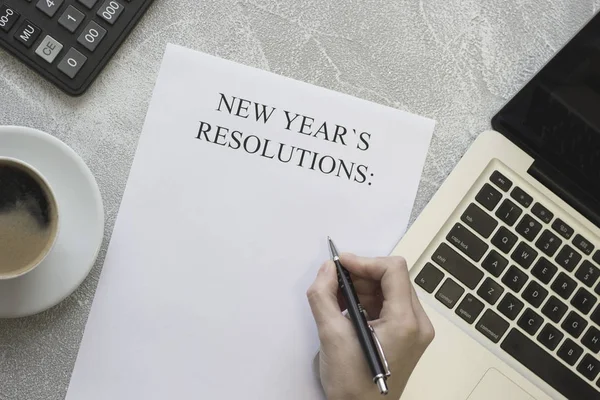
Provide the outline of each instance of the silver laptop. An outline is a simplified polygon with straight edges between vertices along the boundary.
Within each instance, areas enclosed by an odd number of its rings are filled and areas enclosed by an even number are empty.
[[[600,164],[600,16],[596,16],[492,119],[493,130],[480,135],[393,252],[407,259],[417,291],[436,329],[436,337],[412,376],[402,400],[443,399],[495,400],[558,399],[583,400],[600,399]]]

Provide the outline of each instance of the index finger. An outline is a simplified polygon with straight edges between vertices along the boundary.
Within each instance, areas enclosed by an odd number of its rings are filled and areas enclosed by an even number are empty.
[[[393,257],[371,258],[360,257],[352,254],[345,253],[340,256],[340,261],[349,272],[355,275],[363,278],[381,282],[381,287],[384,300],[381,317],[392,314],[402,314],[409,310],[412,312],[412,304],[411,285],[406,262],[402,257]]]

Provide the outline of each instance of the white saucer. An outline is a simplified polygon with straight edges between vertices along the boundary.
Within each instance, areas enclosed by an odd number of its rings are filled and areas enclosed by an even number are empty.
[[[24,317],[41,312],[59,303],[72,293],[83,281],[89,273],[94,264],[102,243],[104,228],[104,213],[100,191],[92,174],[82,159],[67,145],[50,135],[31,128],[8,126],[0,127],[0,156],[10,157],[22,160],[34,167],[45,177],[54,191],[58,203],[60,219],[59,233],[54,247],[43,263],[34,270],[24,276],[6,281],[0,281],[0,318]]]

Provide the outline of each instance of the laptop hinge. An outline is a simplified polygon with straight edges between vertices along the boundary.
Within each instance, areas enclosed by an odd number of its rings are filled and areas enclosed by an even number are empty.
[[[529,168],[528,173],[549,189],[560,198],[580,213],[598,227],[600,228],[600,215],[597,211],[597,202],[569,180],[565,176],[558,172],[547,163],[541,160],[536,160],[533,165]]]

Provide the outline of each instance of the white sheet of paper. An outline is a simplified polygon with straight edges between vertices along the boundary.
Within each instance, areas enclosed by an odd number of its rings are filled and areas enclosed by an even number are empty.
[[[326,238],[330,234],[340,249],[369,256],[389,254],[407,226],[434,125],[434,121],[169,44],[164,59],[143,130],[69,388],[67,400],[202,399],[304,400],[324,397],[311,364],[318,349],[318,339],[305,294],[322,262],[329,257]],[[268,121],[255,116],[255,102],[275,108]],[[315,119],[297,118],[287,130],[286,111]],[[336,125],[346,128],[347,134],[334,139]],[[198,137],[202,121],[211,125],[211,130]],[[364,131],[370,135],[368,151],[359,136]],[[343,159],[347,168],[356,163],[349,177],[338,161]],[[358,164],[369,168],[365,178],[357,172]],[[293,153],[291,162],[279,161],[280,142],[283,160]]]

